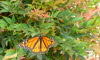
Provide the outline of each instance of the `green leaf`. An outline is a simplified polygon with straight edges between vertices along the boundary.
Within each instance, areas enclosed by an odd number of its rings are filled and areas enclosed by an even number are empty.
[[[32,37],[36,35],[37,34],[39,33],[37,32],[36,32],[34,28],[32,27],[33,28],[28,28],[30,33],[31,33],[31,35]]]
[[[10,25],[6,28],[9,30],[14,30],[14,25],[12,25],[14,24]]]
[[[74,17],[71,22],[73,22],[82,21],[83,17]]]
[[[53,26],[55,24],[53,23],[41,23],[43,24],[39,27],[45,28],[49,28]]]
[[[1,2],[0,6],[1,4],[2,8],[0,12],[9,12],[10,7],[8,6],[11,5],[10,2],[4,1],[2,2]]]
[[[95,19],[91,19],[93,20],[86,21],[80,24],[82,25],[86,27],[86,28],[91,26],[94,25],[95,21]]]
[[[0,10],[0,13],[7,12],[9,11],[5,9],[1,9],[3,10]]]
[[[98,25],[96,26],[100,25],[100,17],[96,19],[95,24],[96,25]]]
[[[14,24],[14,26],[13,26],[16,31],[21,31],[22,30],[22,26],[21,25],[23,24]]]
[[[0,47],[0,55],[3,54],[6,49],[4,49]]]
[[[7,23],[2,19],[1,21],[0,19],[0,26],[3,30],[4,29],[7,27]]]
[[[12,20],[13,23],[17,22],[16,21],[15,16],[13,15],[11,20]]]
[[[4,56],[8,56],[11,55],[15,53],[15,50],[14,49],[10,49],[6,51],[6,55]]]
[[[7,42],[9,42],[5,39],[4,38],[1,42],[2,48],[4,49],[6,45]]]
[[[67,10],[60,12],[57,17],[63,17],[67,16],[68,10]]]
[[[14,21],[7,17],[3,16],[3,17],[6,21],[7,23],[12,24],[14,23]]]
[[[57,16],[60,12],[61,11],[56,11],[56,12],[51,14],[51,15],[53,18],[57,18]]]
[[[28,28],[29,28],[27,24],[21,24],[23,32],[24,30],[28,30]]]
[[[14,49],[11,49],[7,50],[5,55],[3,59],[6,60],[10,59],[14,60],[15,58],[16,56],[17,58],[17,54]]]
[[[0,60],[3,60],[3,56],[0,56]]]

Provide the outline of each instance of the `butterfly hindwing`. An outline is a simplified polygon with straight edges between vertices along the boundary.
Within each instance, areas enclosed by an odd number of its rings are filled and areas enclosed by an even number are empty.
[[[46,47],[44,42],[42,40],[41,48],[41,52],[45,52],[48,51],[47,47]]]

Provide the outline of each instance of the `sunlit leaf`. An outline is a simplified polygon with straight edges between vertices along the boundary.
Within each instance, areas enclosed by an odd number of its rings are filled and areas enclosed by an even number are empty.
[[[3,20],[0,20],[0,27],[3,29],[7,27],[7,23]]]

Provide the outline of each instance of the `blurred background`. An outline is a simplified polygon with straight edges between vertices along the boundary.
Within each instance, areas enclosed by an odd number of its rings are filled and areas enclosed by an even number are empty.
[[[100,60],[100,0],[0,0],[0,60]],[[57,43],[54,47],[50,48],[48,52],[45,54],[35,54],[26,49],[20,48],[18,46],[19,43],[28,39],[35,36],[39,36],[41,34],[44,36],[46,36],[54,38],[57,42]]]

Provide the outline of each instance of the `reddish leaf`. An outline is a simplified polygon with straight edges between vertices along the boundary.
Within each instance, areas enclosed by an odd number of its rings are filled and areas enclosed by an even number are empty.
[[[96,8],[98,9],[91,9],[86,12],[83,16],[84,16],[86,20],[89,20],[96,12],[100,11],[100,8]]]

